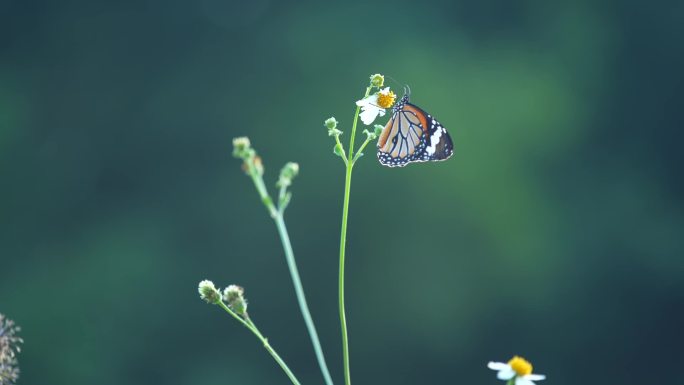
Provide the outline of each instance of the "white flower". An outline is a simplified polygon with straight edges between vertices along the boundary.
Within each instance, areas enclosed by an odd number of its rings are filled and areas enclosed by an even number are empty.
[[[361,112],[360,116],[362,121],[365,125],[370,125],[379,116],[385,116],[385,108],[389,108],[393,103],[395,99],[394,93],[390,91],[389,86],[376,93],[356,102],[356,105],[361,107]]]
[[[514,385],[535,385],[533,381],[545,380],[546,376],[532,373],[532,366],[528,361],[523,358],[515,355],[508,363],[498,362],[488,362],[488,368],[498,371],[497,378],[506,381],[514,379]]]

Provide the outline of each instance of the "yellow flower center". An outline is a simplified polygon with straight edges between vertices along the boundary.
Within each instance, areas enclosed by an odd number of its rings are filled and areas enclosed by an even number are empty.
[[[378,95],[378,99],[377,101],[379,106],[386,109],[387,108],[391,107],[394,103],[396,99],[396,95],[391,91],[386,92],[388,93],[379,92]]]
[[[532,364],[523,358],[518,356],[514,356],[507,364],[516,372],[518,376],[523,376],[531,374],[533,370]]]

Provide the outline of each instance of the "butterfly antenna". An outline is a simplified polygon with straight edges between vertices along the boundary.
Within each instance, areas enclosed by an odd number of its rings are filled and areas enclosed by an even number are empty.
[[[406,84],[402,84],[392,77],[388,75],[384,75],[398,85],[403,87],[404,91],[404,95],[407,95],[410,99],[410,92],[411,94],[410,87]]]

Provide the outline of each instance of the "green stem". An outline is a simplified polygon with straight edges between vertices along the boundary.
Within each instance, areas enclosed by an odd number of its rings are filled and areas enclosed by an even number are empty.
[[[308,331],[319,366],[325,381],[327,385],[334,385],[327,366],[321,345],[305,296],[288,233],[284,220],[284,211],[285,207],[276,208],[267,190],[262,177],[255,167],[252,161],[246,160],[249,174],[253,180],[259,194],[263,202],[276,224],[283,248],[301,313]],[[279,193],[279,202],[283,202],[286,193],[286,187],[281,187]]]
[[[301,385],[295,376],[283,360],[271,346],[268,341],[268,339],[263,336],[251,320],[247,316],[246,320],[241,317],[229,308],[221,300],[217,304],[247,328],[261,341],[265,348],[286,374],[294,385]]]
[[[244,162],[248,169],[248,172],[253,181],[263,203],[268,210],[271,217],[275,218],[277,214],[277,211],[273,202],[268,192],[266,187],[260,174],[255,167],[252,159],[246,159]]]
[[[348,161],[351,162],[353,158],[354,152],[354,143],[355,135],[358,119],[358,118],[360,111],[360,106],[357,106],[353,123],[350,141],[349,150],[349,156]],[[363,98],[364,100],[369,95],[372,88],[372,86],[367,86],[365,94]],[[347,167],[350,167],[348,163]]]
[[[308,330],[312,344],[314,348],[318,363],[324,378],[327,385],[334,385],[327,366],[321,345],[313,320],[309,311],[302,284],[300,279],[288,233],[285,224],[282,211],[275,218],[279,234],[281,239],[293,284],[294,284],[296,294],[301,312]]]
[[[362,151],[364,150],[368,143],[370,143],[372,139],[371,139],[370,135],[369,138],[368,136],[362,145],[361,145],[359,149],[355,155],[353,159],[353,163],[355,163],[361,155],[363,155]]]
[[[348,157],[346,164],[346,168],[345,185],[342,218],[340,241],[339,272],[338,289],[339,311],[341,329],[343,357],[345,385],[351,385],[349,358],[348,337],[346,320],[345,303],[344,275],[345,271],[345,253],[350,194],[351,183],[354,155],[354,139],[360,111],[360,107],[357,106],[354,117],[350,141]],[[364,98],[368,96],[372,88],[369,86],[366,90]]]
[[[345,307],[345,295],[344,283],[345,261],[345,255],[346,239],[348,216],[348,210],[352,170],[353,166],[349,164],[346,169],[345,187],[342,220],[341,236],[340,243],[339,272],[338,290],[339,310],[341,328],[343,355],[344,371],[345,385],[350,385],[349,354]]]

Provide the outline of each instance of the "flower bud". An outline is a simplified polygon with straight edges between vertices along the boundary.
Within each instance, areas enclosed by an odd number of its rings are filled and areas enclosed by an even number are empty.
[[[250,156],[252,152],[251,147],[250,141],[248,137],[238,137],[233,139],[233,156],[238,158],[242,158],[244,159]]]
[[[384,126],[376,124],[375,126],[374,124],[374,132],[377,137],[379,137],[384,129]]]
[[[337,143],[334,147],[333,151],[336,155],[341,157],[343,158],[345,157],[345,153],[343,148],[341,144],[339,143]]]
[[[384,76],[380,74],[374,74],[370,76],[370,84],[374,87],[380,88],[381,87],[384,85]]]
[[[239,315],[243,316],[246,314],[247,306],[247,302],[244,297],[244,290],[242,287],[235,285],[230,285],[224,289],[223,295],[223,299],[227,304],[229,308]]]
[[[325,126],[330,130],[335,129],[337,126],[338,122],[335,117],[331,117],[324,121]]]
[[[214,285],[212,281],[204,280],[199,283],[198,290],[201,298],[208,303],[214,304],[218,303],[221,299],[221,294]]]
[[[298,175],[299,171],[299,164],[292,162],[288,162],[281,170],[280,176],[276,186],[281,187],[287,187],[291,185],[294,178]]]
[[[328,135],[331,136],[338,136],[342,134],[342,131],[341,131],[336,128],[338,123],[336,119],[333,116],[325,121],[325,125],[328,130]]]

